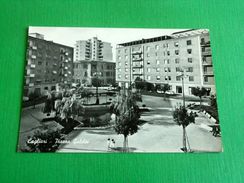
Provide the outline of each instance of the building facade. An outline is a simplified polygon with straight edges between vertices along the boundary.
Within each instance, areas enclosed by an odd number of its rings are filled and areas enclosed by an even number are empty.
[[[75,53],[74,58],[75,62],[74,67],[74,74],[73,78],[75,83],[79,83],[87,85],[91,85],[91,80],[95,73],[99,74],[99,77],[101,80],[102,85],[110,85],[115,83],[115,62],[113,62],[112,53],[112,48],[111,43],[105,42],[103,42],[96,37],[93,37],[92,39],[76,41],[75,48]]]
[[[98,60],[105,61],[112,61],[112,48],[111,43],[105,42],[103,42],[96,37],[93,37],[92,39],[76,41],[75,48],[74,61],[84,61],[93,60],[100,61]]]
[[[212,60],[212,54],[210,45],[209,30],[186,30],[188,31],[177,32],[167,36],[163,36],[118,44],[116,48],[116,81],[120,86],[124,86],[127,88],[130,84],[134,82],[137,77],[141,78],[141,79],[154,84],[168,84],[171,86],[171,90],[176,93],[182,93],[182,79],[184,79],[184,91],[186,95],[191,95],[191,87],[204,87],[212,91],[210,92],[215,94],[215,87]]]
[[[35,92],[41,94],[46,90],[54,90],[58,84],[71,84],[73,76],[73,48],[71,47],[45,40],[43,35],[36,33],[28,35],[27,59],[25,73],[24,96],[28,96],[30,93]]]
[[[91,80],[97,73],[98,75],[102,85],[113,85],[115,82],[115,63],[111,62],[99,61],[82,61],[78,62],[75,62],[74,65],[74,82],[76,83],[80,83],[86,85],[91,85]]]

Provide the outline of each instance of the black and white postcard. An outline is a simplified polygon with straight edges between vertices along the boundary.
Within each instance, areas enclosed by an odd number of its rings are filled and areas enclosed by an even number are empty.
[[[17,152],[67,152],[82,153],[86,152],[105,153],[130,153],[175,152],[184,153],[217,152],[222,152],[221,133],[217,104],[217,99],[213,65],[218,60],[212,60],[210,33],[208,29],[144,29],[122,28],[90,28],[46,27],[29,27],[28,32],[23,89],[22,107]]]

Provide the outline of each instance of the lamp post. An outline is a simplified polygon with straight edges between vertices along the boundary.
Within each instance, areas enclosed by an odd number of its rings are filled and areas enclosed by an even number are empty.
[[[185,72],[184,68],[179,71],[181,74],[177,76],[181,77],[182,81],[182,90],[183,102],[183,106],[185,109],[185,98],[184,85],[184,78],[188,77],[189,76],[185,74]]]
[[[98,87],[100,84],[99,78],[97,77],[101,76],[101,72],[95,72],[93,75],[95,79],[96,77],[96,82],[92,83],[95,84],[96,88],[96,103],[98,106],[99,102],[98,91]]]

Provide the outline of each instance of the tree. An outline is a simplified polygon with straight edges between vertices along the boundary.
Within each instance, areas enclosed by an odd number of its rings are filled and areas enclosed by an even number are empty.
[[[193,87],[191,91],[192,91],[192,94],[200,98],[200,107],[202,104],[202,97],[206,95],[207,93],[207,89],[203,87],[201,88],[197,87]]]
[[[146,85],[145,81],[142,81],[144,80],[139,77],[137,77],[134,82],[135,84],[135,88],[138,89],[142,90],[145,89]]]
[[[97,77],[99,76],[96,76],[92,78],[92,84],[95,88],[96,86],[96,104],[99,104],[98,89],[98,87],[101,87],[101,80]]]
[[[138,131],[139,119],[140,117],[139,108],[136,104],[136,102],[132,93],[128,93],[130,94],[128,96],[122,95],[119,100],[115,103],[112,104],[111,108],[112,112],[116,115],[116,120],[114,130],[119,134],[123,134],[124,138],[123,149],[124,153],[128,151],[128,136],[131,135],[132,135]]]
[[[164,84],[162,85],[161,86],[161,91],[165,92],[164,93],[164,101],[166,96],[166,91],[169,91],[170,89],[170,85],[168,84]]]
[[[41,94],[39,90],[35,90],[35,91],[29,94],[29,100],[33,101],[33,107],[34,109],[37,101],[41,96]]]
[[[185,152],[188,152],[186,142],[187,138],[186,131],[186,127],[191,123],[195,123],[195,114],[194,116],[193,112],[188,113],[186,108],[183,106],[181,106],[177,108],[173,111],[173,118],[176,123],[180,126],[182,126],[183,130],[183,146],[182,150]]]

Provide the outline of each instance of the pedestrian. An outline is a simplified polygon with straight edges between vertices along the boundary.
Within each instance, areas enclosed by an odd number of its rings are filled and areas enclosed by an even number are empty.
[[[112,141],[111,148],[114,148],[115,146],[115,140],[113,138]]]
[[[111,147],[111,142],[109,137],[107,140],[107,147],[108,151],[109,151]]]

